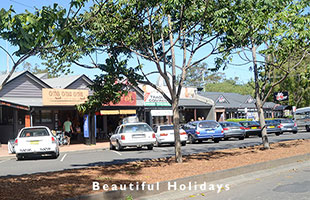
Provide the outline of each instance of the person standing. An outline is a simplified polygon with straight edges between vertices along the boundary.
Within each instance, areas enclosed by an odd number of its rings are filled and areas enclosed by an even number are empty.
[[[71,138],[72,136],[73,130],[72,126],[72,122],[70,121],[70,117],[67,117],[67,121],[64,122],[63,126],[63,130],[65,133],[65,135]]]

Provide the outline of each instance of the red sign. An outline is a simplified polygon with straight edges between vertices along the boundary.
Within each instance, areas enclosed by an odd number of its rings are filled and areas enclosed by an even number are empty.
[[[31,125],[30,119],[31,121],[30,115],[25,115],[25,127],[30,127]]]
[[[124,94],[121,98],[119,102],[120,103],[114,104],[111,103],[110,106],[136,106],[136,92],[127,92],[129,93],[125,96]]]

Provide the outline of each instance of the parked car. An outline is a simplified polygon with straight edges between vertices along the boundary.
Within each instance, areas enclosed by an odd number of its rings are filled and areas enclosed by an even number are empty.
[[[281,124],[279,125],[281,129],[281,130],[283,133],[286,132],[293,132],[295,134],[298,132],[297,123],[295,122],[291,119],[275,119],[275,121],[277,121]]]
[[[152,150],[155,142],[156,142],[156,139],[155,134],[151,127],[146,123],[138,122],[129,122],[131,123],[126,123],[121,125],[117,127],[115,131],[110,138],[110,149],[112,150],[116,149],[117,150],[122,150],[127,147],[136,147],[140,148],[144,146],[146,146],[148,150]]]
[[[211,139],[216,143],[218,143],[223,137],[224,139],[224,134],[223,130],[221,126],[218,122],[211,120],[205,120],[201,121],[196,121],[190,122],[184,125],[183,128],[186,132],[188,136],[188,142],[191,143],[196,143],[196,141],[201,142],[204,140],[208,140]]]
[[[271,134],[273,133],[277,136],[281,135],[279,134],[283,134],[283,133],[280,127],[280,123],[278,121],[272,120],[267,120],[265,121],[267,129],[267,134]]]
[[[245,131],[245,137],[247,138],[252,135],[261,136],[261,128],[259,124],[255,121],[242,121],[238,123],[243,127],[244,127]]]
[[[19,160],[26,157],[34,155],[50,155],[54,158],[57,158],[59,155],[59,146],[57,141],[53,134],[51,132],[49,128],[44,126],[38,126],[36,127],[29,127],[21,129],[15,141],[14,147],[17,159]]]
[[[174,128],[173,125],[155,125],[153,129],[155,133],[156,139],[155,146],[160,146],[163,144],[174,144],[175,142],[174,132]],[[186,130],[180,129],[180,137],[181,145],[184,146],[186,145],[187,139],[187,135],[185,131]]]
[[[222,126],[224,133],[224,139],[227,140],[230,138],[239,138],[239,140],[243,140],[245,137],[245,128],[240,125],[240,124],[233,122],[220,122],[221,127]]]

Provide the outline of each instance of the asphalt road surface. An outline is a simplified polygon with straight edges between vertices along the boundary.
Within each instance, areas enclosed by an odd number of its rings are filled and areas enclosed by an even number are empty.
[[[306,164],[300,167],[299,168],[298,163],[295,168],[284,171],[278,172],[274,172],[273,174],[263,178],[258,178],[248,181],[243,182],[238,184],[232,184],[228,191],[223,191],[219,192],[215,191],[191,195],[186,198],[180,198],[183,200],[219,200],[217,199],[226,200],[279,200],[277,199],[286,200],[310,200],[310,164],[309,160]]]
[[[162,147],[154,147],[154,149],[150,151],[145,149],[140,150],[136,149],[127,149],[120,152],[103,149],[88,151],[71,152],[61,153],[57,159],[44,158],[32,159],[18,161],[14,158],[0,158],[0,176],[9,176],[38,173],[43,172],[62,171],[60,170],[79,168],[111,164],[115,164],[139,160],[158,158],[165,157],[169,157],[174,155],[174,146],[164,146]],[[237,139],[231,139],[228,141],[220,141],[220,143],[214,143],[211,141],[204,142],[200,144],[188,144],[184,147],[181,148],[184,155],[202,152],[207,152],[222,149],[226,149],[235,148],[243,146],[261,145],[261,138],[257,137],[251,137],[241,141]],[[297,139],[310,139],[310,133],[304,132],[298,132],[297,134],[287,133],[276,137],[274,134],[269,135],[269,142],[278,142]]]

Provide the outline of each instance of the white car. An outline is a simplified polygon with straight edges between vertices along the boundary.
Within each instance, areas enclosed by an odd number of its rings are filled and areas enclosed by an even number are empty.
[[[39,126],[35,127],[30,127],[24,128],[19,132],[17,137],[15,140],[15,146],[14,144],[17,160],[19,160],[27,156],[36,155],[50,155],[54,158],[57,158],[59,155],[59,146],[57,140],[51,132],[49,128],[44,126]]]
[[[110,149],[112,150],[116,149],[117,150],[121,150],[125,148],[126,147],[136,147],[141,148],[139,147],[145,146],[149,149],[147,150],[152,150],[155,142],[156,141],[155,134],[151,127],[146,123],[139,122],[135,122],[133,123],[129,123],[123,124],[117,127],[116,131],[114,133],[110,138]]]
[[[156,137],[156,141],[155,146],[160,146],[163,144],[174,144],[175,142],[174,132],[174,128],[173,125],[158,125],[160,126],[155,126],[154,129]],[[180,129],[180,137],[181,145],[184,146],[186,145],[187,139],[187,135],[185,131],[186,130]]]

